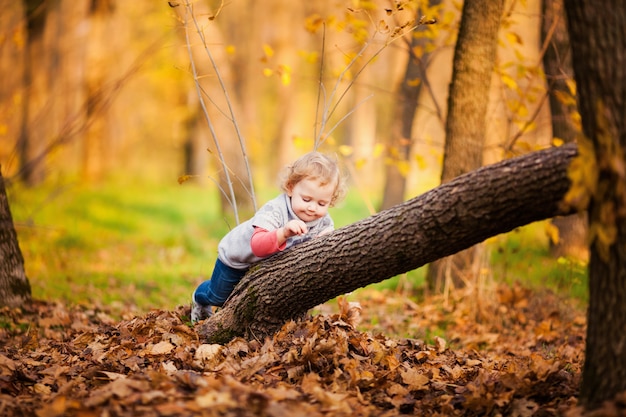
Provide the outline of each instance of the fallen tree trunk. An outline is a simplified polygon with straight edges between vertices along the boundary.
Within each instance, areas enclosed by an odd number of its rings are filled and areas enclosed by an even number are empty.
[[[249,338],[263,338],[279,329],[286,321],[303,316],[310,309],[333,298],[367,285],[382,281],[470,247],[488,238],[536,221],[575,212],[562,201],[571,184],[566,170],[577,153],[576,145],[572,144],[536,152],[488,166],[464,175],[408,201],[319,238],[309,241],[277,255],[253,267],[237,286],[224,306],[217,314],[197,326],[198,334],[208,342],[225,343],[238,336]]]

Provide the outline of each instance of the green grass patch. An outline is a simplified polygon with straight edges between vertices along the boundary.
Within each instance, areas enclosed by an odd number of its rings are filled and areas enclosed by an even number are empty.
[[[549,252],[549,242],[546,230],[546,221],[538,222],[516,229],[509,233],[492,238],[487,241],[487,246],[490,251],[492,273],[496,281],[508,283],[519,282],[532,288],[547,288],[564,295],[575,298],[586,303],[588,299],[588,273],[586,261],[563,258],[554,259]]]
[[[34,189],[16,188],[9,189],[9,199],[28,276],[36,298],[51,300],[59,299],[74,302],[94,300],[135,305],[144,310],[152,308],[171,308],[189,301],[191,292],[200,281],[211,275],[218,240],[229,228],[220,218],[218,196],[213,190],[192,184],[126,184],[112,183],[99,186],[67,186],[48,185]]]

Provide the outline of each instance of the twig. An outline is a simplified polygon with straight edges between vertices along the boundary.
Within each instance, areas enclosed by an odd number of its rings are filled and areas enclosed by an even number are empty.
[[[187,17],[191,15],[195,23],[195,18],[193,18],[193,7],[187,0],[185,4],[186,10],[184,23],[185,31],[186,43],[195,84],[201,107],[206,120],[218,154],[224,173],[229,190],[231,207],[232,207],[237,224],[239,224],[239,217],[234,190],[227,165],[224,157],[212,122],[202,96],[202,92],[199,84],[197,71],[193,57],[189,35],[188,24]],[[201,34],[201,32],[195,24],[199,34]],[[200,35],[203,42],[204,42],[204,36]]]
[[[325,90],[323,82],[323,75],[325,51],[326,37],[326,26],[324,22],[323,26],[322,43],[322,47],[320,61],[320,65],[318,87],[318,93],[316,106],[315,125],[314,129],[315,147],[316,150],[317,146],[317,140],[318,136],[317,127],[317,121],[319,116],[319,112],[320,102],[322,94],[324,95],[324,102],[326,102],[326,97]]]
[[[377,50],[372,54],[350,80],[331,109],[330,105],[338,91],[341,81],[343,81],[347,71],[355,65],[358,59],[362,57],[364,53],[370,46],[378,32],[374,33],[369,41],[364,43],[363,47],[359,51],[351,60],[340,74],[330,95],[329,99],[324,101],[324,109],[321,124],[320,132],[316,132],[314,146],[316,149],[331,132],[325,133],[325,127],[329,120],[335,112],[347,93],[354,84],[359,76],[369,64],[381,54],[383,50],[396,40],[401,38],[406,34],[411,32],[421,25],[432,24],[437,21],[433,19],[427,21],[423,17],[414,25],[397,36],[393,35]],[[340,123],[353,113],[355,109],[353,109],[336,124],[335,124],[331,130],[335,130]],[[320,91],[323,86],[320,80]],[[319,94],[318,96],[318,108],[319,106]],[[361,101],[358,106],[362,105]]]
[[[231,171],[228,167],[220,146],[219,142],[206,108],[202,95],[203,92],[219,111],[232,123],[235,130],[246,169],[248,186],[239,178],[238,179],[251,197],[254,209],[256,212],[257,205],[249,160],[244,139],[237,121],[230,97],[224,81],[212,54],[207,45],[206,39],[193,11],[193,6],[189,0],[186,0],[185,5],[186,9],[185,22],[185,26],[188,51],[194,74],[194,79],[204,114],[209,124],[210,131],[213,138],[229,189],[230,197],[229,201],[233,209],[237,224],[239,224],[238,208],[231,177]],[[199,37],[202,43],[216,75],[228,108],[228,114],[222,110],[202,87],[198,81],[199,78],[193,60],[188,33],[188,25],[187,16],[191,16],[193,22]],[[213,20],[218,14],[214,14],[210,20]]]

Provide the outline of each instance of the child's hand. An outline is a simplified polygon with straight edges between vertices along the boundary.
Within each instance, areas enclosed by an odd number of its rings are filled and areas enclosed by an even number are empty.
[[[293,236],[306,234],[308,232],[308,228],[304,222],[300,220],[291,220],[283,227],[285,239]]]

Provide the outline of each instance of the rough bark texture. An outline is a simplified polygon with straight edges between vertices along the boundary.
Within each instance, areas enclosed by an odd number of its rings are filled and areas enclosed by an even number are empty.
[[[509,160],[469,173],[404,203],[275,256],[252,268],[236,288],[222,310],[198,326],[199,334],[211,342],[223,343],[237,336],[261,338],[274,332],[286,321],[303,316],[311,308],[333,298],[369,284],[381,281],[411,270],[474,245],[490,237],[532,222],[572,212],[560,201],[570,187],[566,169],[578,150],[574,144],[538,152]]]
[[[580,402],[588,408],[596,408],[605,400],[614,398],[617,394],[626,390],[626,295],[626,176],[624,169],[626,162],[624,155],[626,148],[626,9],[622,1],[616,0],[603,2],[601,6],[591,0],[566,0],[565,5],[573,54],[573,64],[584,134],[591,142],[596,163],[597,183],[592,195],[588,211],[591,240],[590,251],[589,280],[590,291],[588,313],[587,343]]]
[[[481,167],[483,163],[483,151],[487,123],[486,119],[491,81],[496,58],[499,28],[504,6],[504,0],[495,0],[487,2],[476,0],[466,0],[464,5],[454,57],[452,79],[448,101],[448,112],[446,120],[446,137],[441,181],[445,182]],[[444,287],[444,278],[456,286],[462,286],[466,280],[464,276],[474,263],[474,249],[433,263],[428,267],[427,280],[431,289],[440,292]]]
[[[0,169],[0,307],[4,306],[15,307],[22,305],[26,302],[30,302],[31,298],[31,290],[30,285],[25,273],[23,256],[19,247],[17,236],[9,206],[3,177]]]

